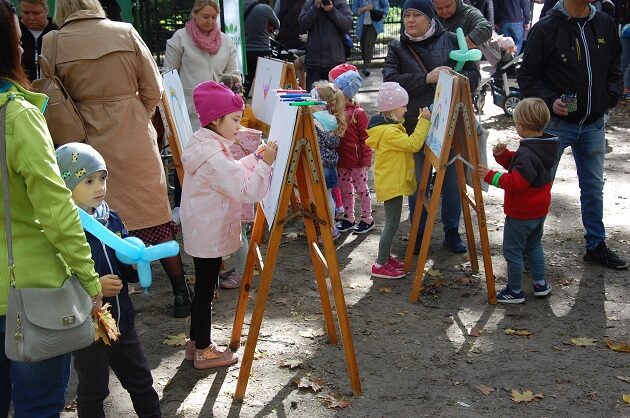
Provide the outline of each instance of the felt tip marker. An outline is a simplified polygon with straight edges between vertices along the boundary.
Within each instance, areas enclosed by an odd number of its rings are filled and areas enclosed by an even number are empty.
[[[291,106],[303,106],[322,105],[326,105],[326,102],[318,101],[295,101],[297,102],[292,102],[288,104]]]
[[[301,93],[290,93],[282,94],[281,93],[280,98],[284,98],[303,97],[309,97],[310,95],[311,94],[307,92],[303,92]]]

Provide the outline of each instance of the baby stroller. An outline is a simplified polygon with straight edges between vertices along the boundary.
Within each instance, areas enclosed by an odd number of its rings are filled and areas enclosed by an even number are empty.
[[[499,107],[501,107],[506,115],[511,116],[516,106],[523,98],[517,85],[514,79],[516,75],[516,70],[521,61],[523,53],[513,57],[509,57],[498,62],[495,71],[488,79],[484,80],[480,83],[474,98],[474,104],[477,112],[480,113],[485,104],[486,94],[489,89],[493,99],[493,103]]]
[[[306,51],[304,48],[290,49],[272,37],[269,37],[270,42],[271,56],[273,58],[279,59],[284,61],[293,62],[299,57],[304,55]]]

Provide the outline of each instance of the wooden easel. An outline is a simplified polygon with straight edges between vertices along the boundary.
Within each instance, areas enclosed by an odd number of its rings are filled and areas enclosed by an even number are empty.
[[[180,185],[183,185],[184,176],[184,172],[181,160],[181,156],[183,151],[181,147],[181,143],[177,135],[178,135],[175,128],[175,123],[172,116],[172,111],[166,96],[166,92],[163,92],[161,100],[161,104],[164,110],[161,114],[166,127],[165,131],[171,152],[172,160],[172,165],[176,170]]]
[[[449,74],[454,77],[452,98],[449,112],[447,128],[439,158],[426,143],[424,147],[425,159],[421,175],[415,210],[405,258],[405,271],[409,271],[413,257],[413,253],[423,206],[427,211],[427,217],[410,298],[410,302],[415,303],[419,299],[422,289],[424,270],[442,189],[446,167],[450,164],[455,163],[462,205],[462,209],[472,270],[477,273],[479,269],[478,259],[470,209],[476,213],[486,280],[488,300],[489,304],[496,304],[496,293],[480,178],[476,174],[472,174],[474,201],[468,194],[465,177],[464,164],[476,169],[479,160],[477,144],[477,134],[471,97],[470,86],[467,78],[455,72]],[[430,199],[425,195],[432,175],[432,168],[436,171],[435,181]],[[454,158],[448,161],[452,149]]]
[[[289,155],[290,161],[284,174],[276,217],[271,229],[265,260],[261,257],[260,246],[264,240],[265,216],[259,204],[250,240],[248,253],[236,311],[230,344],[233,351],[238,349],[253,276],[255,263],[260,273],[260,282],[253,311],[234,398],[243,401],[251,369],[253,359],[278,253],[279,246],[290,203],[294,193],[294,185],[298,187],[309,249],[322,306],[329,342],[333,344],[337,344],[337,336],[325,276],[326,269],[330,278],[350,381],[353,393],[358,395],[362,392],[348,316],[331,228],[332,221],[327,202],[328,198],[313,121],[311,110],[305,107],[298,110],[296,126]],[[323,240],[323,255],[317,243],[316,223]]]

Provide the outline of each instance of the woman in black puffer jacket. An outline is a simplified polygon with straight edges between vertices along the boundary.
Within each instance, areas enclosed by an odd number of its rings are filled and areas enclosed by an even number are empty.
[[[446,31],[434,17],[434,9],[431,0],[406,0],[403,7],[403,16],[404,30],[399,41],[391,41],[383,71],[383,81],[396,81],[409,93],[409,102],[404,124],[406,130],[409,135],[414,131],[420,109],[432,104],[440,71],[454,67],[455,62],[448,57],[451,50],[459,49],[456,34]],[[445,231],[444,247],[453,252],[465,253],[467,249],[458,232],[461,209],[461,203],[454,164],[450,164],[446,170],[442,193],[441,217]],[[471,91],[475,91],[481,76],[475,63],[467,62],[461,73],[469,79]],[[419,179],[425,154],[421,151],[414,155],[416,179]],[[418,252],[425,224],[426,214],[424,210],[414,252]],[[410,219],[415,208],[416,196],[409,196]]]

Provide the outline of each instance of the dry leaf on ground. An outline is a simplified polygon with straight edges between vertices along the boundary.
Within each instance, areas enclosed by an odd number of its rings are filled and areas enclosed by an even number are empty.
[[[320,391],[326,384],[324,380],[320,378],[300,377],[302,378],[297,378],[293,379],[293,383],[296,384],[299,389],[310,389],[316,392]]]
[[[610,340],[606,340],[607,346],[614,351],[630,353],[630,344],[625,343],[617,344],[613,344]]]
[[[629,405],[630,405],[630,394],[624,394],[623,397],[624,402]]]
[[[479,284],[479,280],[474,278],[463,276],[458,276],[454,281],[457,285],[471,286]]]
[[[591,346],[596,346],[599,341],[596,339],[585,337],[580,337],[578,338],[573,338],[570,340],[572,344],[578,346],[582,347]]]
[[[315,330],[311,328],[309,328],[304,331],[299,331],[299,335],[306,338],[311,338],[311,339],[325,335],[325,331],[322,329]]]
[[[378,292],[381,293],[392,293],[392,289],[388,287],[379,287]]]
[[[167,336],[162,342],[163,344],[171,346],[185,346],[188,338],[186,334],[182,333],[179,333],[181,334]]]
[[[519,329],[505,328],[503,332],[507,335],[526,336],[530,336],[534,333],[526,329]]]
[[[630,377],[626,376],[622,376],[618,375],[619,376],[614,376],[618,379],[625,382],[630,383]]]
[[[345,398],[343,394],[339,392],[332,392],[320,397],[323,404],[328,408],[333,409],[338,409],[336,408],[342,409],[348,407],[350,404],[349,400]]]
[[[282,367],[286,367],[290,369],[298,368],[303,364],[302,360],[296,359],[289,359],[287,360],[283,360],[281,361],[279,366]]]
[[[468,334],[469,336],[478,337],[480,336],[480,330],[476,327],[472,327],[468,332]]]
[[[495,388],[484,385],[479,385],[475,387],[485,395],[489,395],[495,391],[496,390]]]
[[[518,403],[530,402],[534,400],[544,398],[543,393],[534,394],[531,390],[527,390],[521,393],[516,390],[512,390],[511,394],[513,402]]]
[[[441,272],[439,270],[435,269],[430,269],[427,271],[427,275],[434,277],[438,277],[441,276]]]

